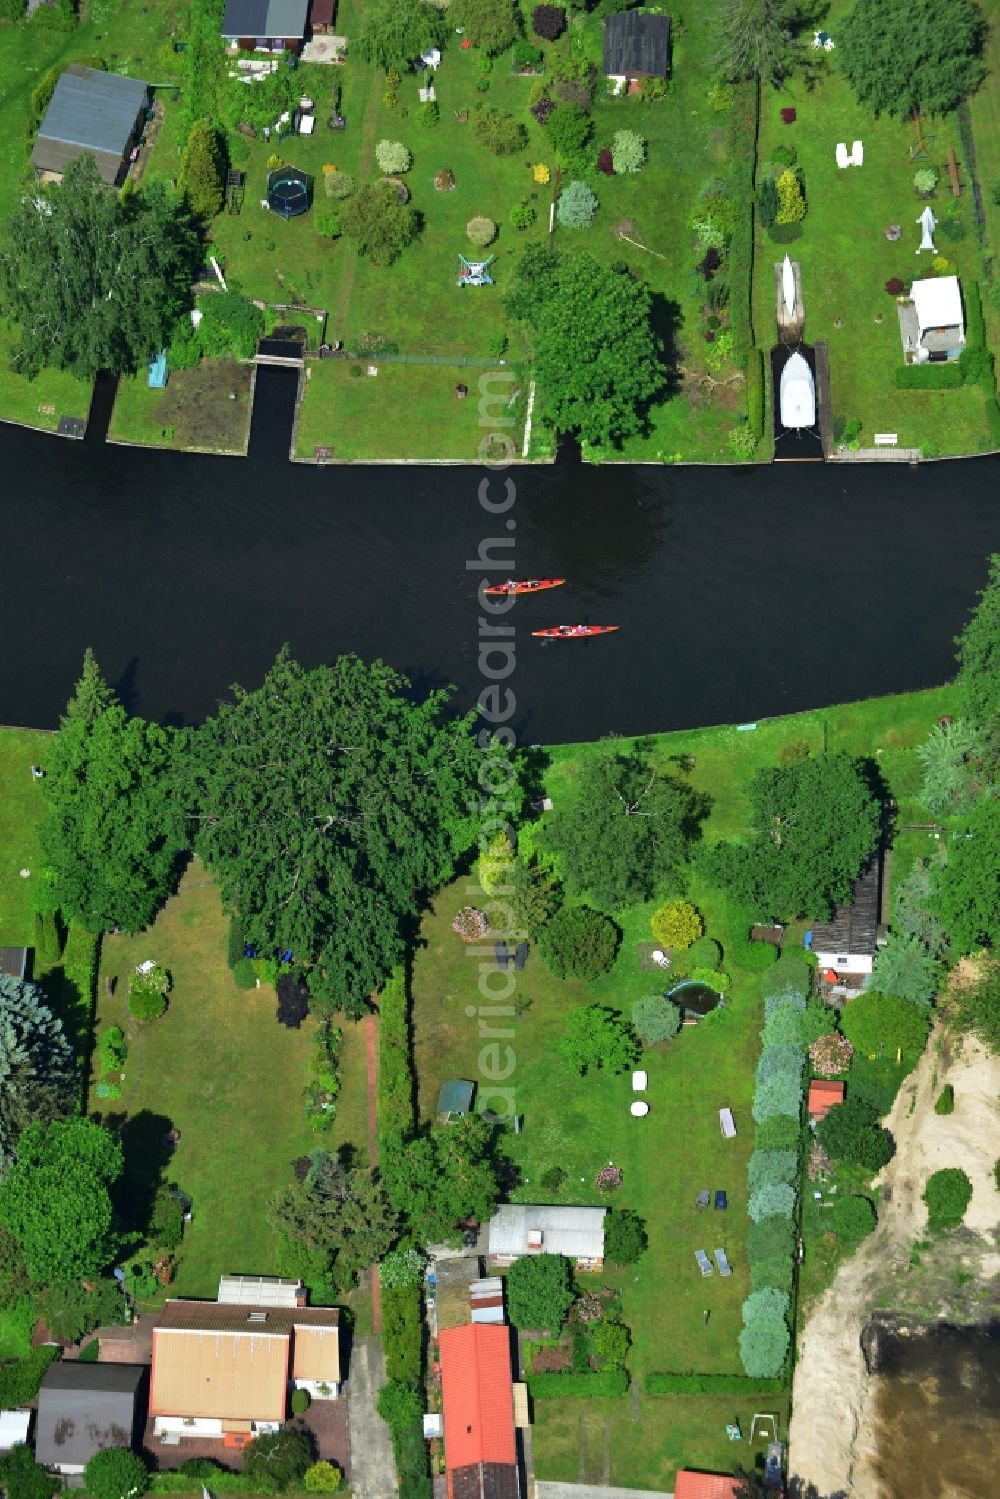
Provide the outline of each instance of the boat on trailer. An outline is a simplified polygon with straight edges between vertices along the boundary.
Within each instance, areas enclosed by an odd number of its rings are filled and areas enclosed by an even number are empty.
[[[782,370],[779,385],[779,413],[782,427],[791,430],[800,430],[814,427],[816,419],[816,399],[815,382],[811,368],[800,350],[795,350],[788,358]]]

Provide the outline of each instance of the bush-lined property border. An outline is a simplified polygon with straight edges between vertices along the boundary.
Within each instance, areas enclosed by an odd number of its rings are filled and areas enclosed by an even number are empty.
[[[545,1372],[527,1376],[526,1381],[529,1393],[533,1399],[571,1397],[586,1398],[622,1397],[629,1389],[630,1379],[626,1369],[617,1369],[582,1373],[571,1373]]]
[[[707,1394],[740,1396],[781,1394],[787,1391],[789,1382],[786,1378],[752,1378],[748,1376],[717,1374],[651,1372],[645,1376],[644,1385],[646,1393],[652,1395],[687,1394]]]

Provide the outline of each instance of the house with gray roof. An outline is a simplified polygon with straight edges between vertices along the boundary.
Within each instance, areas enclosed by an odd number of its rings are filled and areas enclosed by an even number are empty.
[[[147,83],[76,64],[70,64],[58,79],[31,153],[31,165],[44,181],[60,181],[67,167],[85,153],[93,155],[103,181],[118,187],[127,173],[131,152],[141,134],[151,95]]]
[[[135,1447],[142,1431],[145,1415],[144,1383],[147,1371],[144,1366],[59,1360],[48,1367],[39,1390],[35,1434],[36,1459],[42,1465],[64,1475],[80,1475],[94,1454],[108,1447]]]
[[[824,997],[853,998],[870,984],[876,956],[883,935],[879,920],[881,904],[882,864],[881,851],[877,850],[854,883],[851,901],[836,904],[829,919],[813,923],[808,943],[817,959],[819,980]]]
[[[222,37],[233,47],[244,51],[299,52],[306,35],[309,11],[309,0],[226,0],[221,30]]]
[[[638,10],[630,10],[607,16],[604,33],[603,70],[607,77],[615,83],[615,93],[631,92],[647,77],[667,78],[670,60],[670,19],[668,15]]]
[[[589,1207],[507,1204],[499,1208],[489,1222],[488,1251],[490,1263],[495,1266],[508,1266],[525,1254],[560,1254],[572,1260],[580,1271],[600,1270],[604,1262],[604,1220],[607,1209]]]

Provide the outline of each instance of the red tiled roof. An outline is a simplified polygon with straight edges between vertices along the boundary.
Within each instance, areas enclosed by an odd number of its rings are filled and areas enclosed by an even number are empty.
[[[846,1085],[844,1081],[814,1080],[810,1082],[808,1097],[808,1112],[815,1120],[824,1117],[831,1108],[844,1101]]]
[[[674,1499],[736,1499],[738,1491],[738,1481],[731,1476],[687,1470],[678,1470],[674,1490]]]
[[[516,1458],[509,1328],[487,1324],[469,1324],[440,1332],[440,1353],[446,1462],[448,1471],[482,1463],[515,1464]]]

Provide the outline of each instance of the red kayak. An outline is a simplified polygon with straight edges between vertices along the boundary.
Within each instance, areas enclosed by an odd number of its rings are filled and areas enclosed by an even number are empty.
[[[561,586],[567,581],[563,578],[545,578],[521,581],[511,580],[485,588],[484,593],[488,595],[512,595],[528,594],[550,589]]]
[[[555,638],[581,638],[609,633],[617,631],[620,627],[615,625],[562,625],[560,626],[531,632],[534,637]]]

